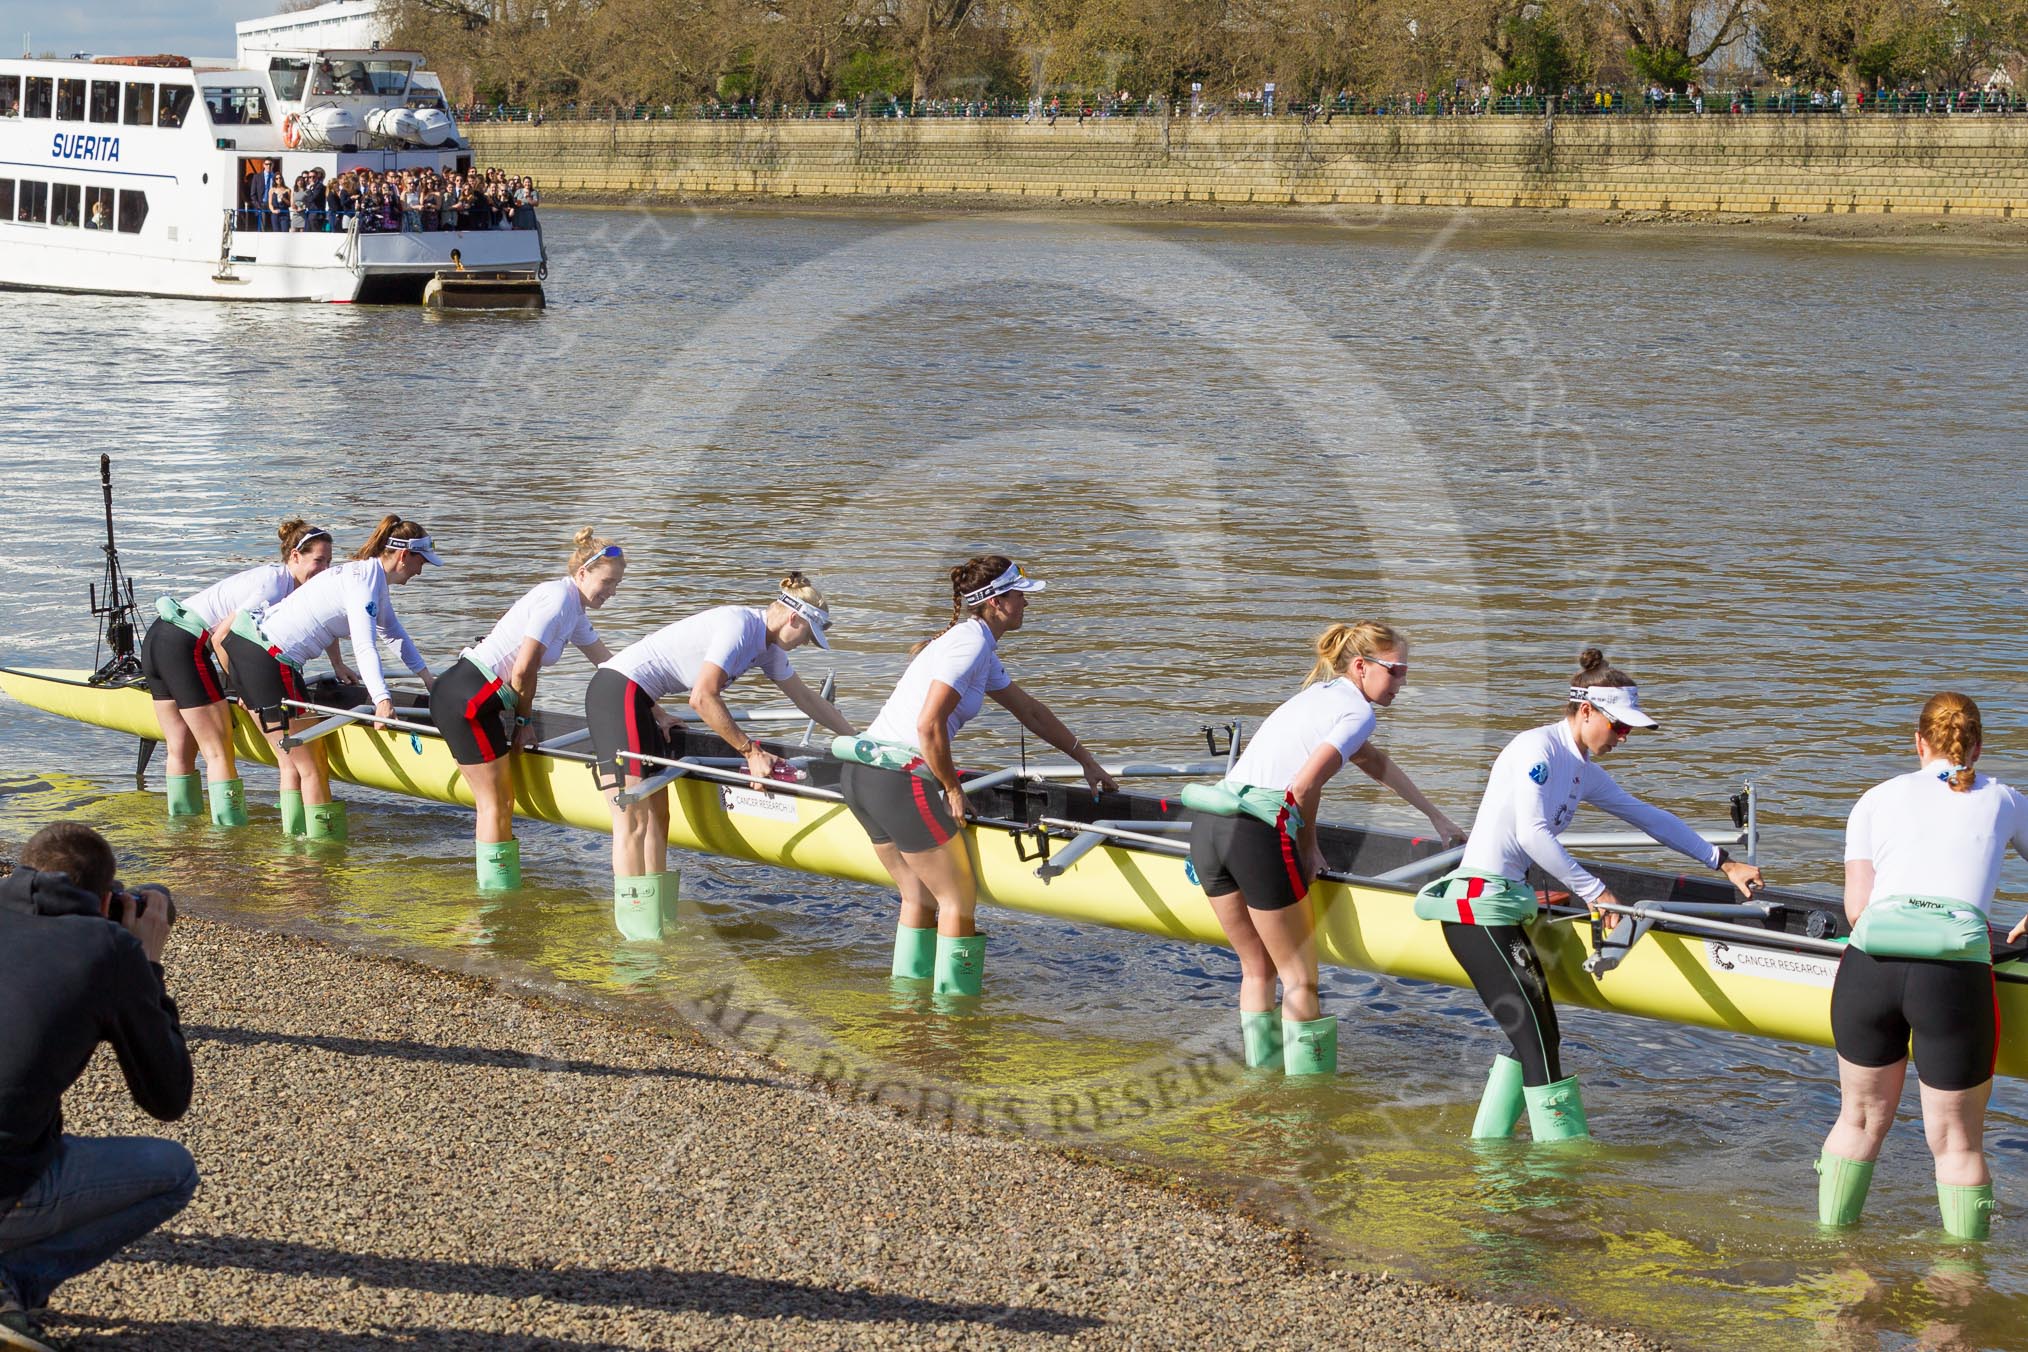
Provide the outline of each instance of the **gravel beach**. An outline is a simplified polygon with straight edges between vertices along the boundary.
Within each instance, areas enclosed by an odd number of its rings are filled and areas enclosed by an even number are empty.
[[[113,1263],[59,1290],[50,1328],[84,1348],[216,1349],[495,1348],[1178,1346],[1385,1348],[1654,1348],[1651,1341],[1384,1275],[1330,1269],[1306,1259],[1298,1236],[1029,1142],[931,1130],[826,1095],[767,1062],[723,1050],[684,1030],[636,1026],[591,1009],[526,997],[496,985],[298,938],[187,918],[173,935],[166,963],[197,1063],[198,1097],[188,1119],[165,1130],[193,1149],[205,1179],[192,1208]],[[89,1134],[163,1131],[132,1108],[105,1052],[67,1101],[69,1130]]]

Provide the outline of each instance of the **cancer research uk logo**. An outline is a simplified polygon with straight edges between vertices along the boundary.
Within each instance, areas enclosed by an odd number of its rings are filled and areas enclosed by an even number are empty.
[[[1550,776],[1550,768],[1548,762],[1544,761],[1538,763],[1531,767],[1528,773],[1531,780],[1539,786],[1546,785]]]

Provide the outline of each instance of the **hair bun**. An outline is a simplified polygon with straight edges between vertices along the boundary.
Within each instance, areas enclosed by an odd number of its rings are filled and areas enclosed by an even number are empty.
[[[1602,650],[1596,647],[1589,647],[1582,651],[1578,659],[1578,665],[1581,671],[1588,671],[1595,668],[1607,665],[1607,659]]]
[[[578,530],[572,538],[573,547],[582,548],[591,542],[596,536],[595,529],[589,525]]]
[[[291,517],[281,523],[278,529],[278,537],[281,542],[286,544],[299,532],[305,529],[308,525],[307,521],[298,517]]]

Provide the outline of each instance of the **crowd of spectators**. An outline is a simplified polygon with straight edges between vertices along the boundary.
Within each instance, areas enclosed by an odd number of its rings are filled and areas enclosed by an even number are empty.
[[[361,232],[420,232],[536,229],[539,197],[532,178],[511,176],[496,168],[460,174],[425,168],[378,172],[365,169],[346,170],[330,180],[322,168],[309,169],[288,180],[276,160],[252,161],[242,183],[239,228],[271,232],[350,232],[355,219]]]

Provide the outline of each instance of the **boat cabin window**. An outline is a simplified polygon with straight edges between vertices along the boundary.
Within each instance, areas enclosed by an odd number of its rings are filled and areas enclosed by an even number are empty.
[[[59,78],[57,82],[56,103],[56,120],[83,121],[85,116],[86,96],[86,81],[82,79],[69,79]]]
[[[407,90],[412,62],[396,60],[365,60],[338,58],[323,58],[318,61],[312,83],[312,94],[338,94],[402,96]]]
[[[97,230],[111,230],[114,224],[115,190],[111,188],[87,185],[85,189],[85,208],[83,224],[86,229]]]
[[[0,178],[0,220],[12,221],[14,215],[15,191],[15,181],[10,178]]]
[[[418,91],[410,94],[406,100],[407,107],[416,111],[433,110],[448,113],[448,108],[441,93],[433,91]]]
[[[177,128],[183,125],[194,97],[194,89],[189,86],[163,84],[159,89],[158,112],[156,122],[157,126],[167,128]]]
[[[92,80],[90,84],[90,120],[95,123],[118,124],[120,120],[120,84],[115,81]]]
[[[293,101],[301,99],[308,73],[309,63],[307,58],[272,57],[269,62],[268,73],[275,97],[280,100]]]
[[[11,75],[0,75],[0,117],[12,118],[20,115],[20,77]]]
[[[262,91],[256,86],[233,86],[229,87],[206,87],[203,92],[208,114],[213,125],[248,125],[267,124],[271,121]]]
[[[49,77],[26,77],[24,115],[31,118],[48,118],[52,115],[53,101],[53,79]]]
[[[17,187],[15,220],[22,222],[44,223],[47,218],[47,184],[39,181],[21,180]]]
[[[124,121],[125,125],[146,126],[153,123],[155,109],[155,86],[151,83],[127,83],[124,87],[125,94]]]
[[[53,225],[75,227],[81,224],[82,189],[80,185],[58,183],[51,185],[49,223]]]
[[[144,192],[136,190],[119,190],[118,198],[117,230],[122,233],[140,234],[148,212],[147,200]]]

